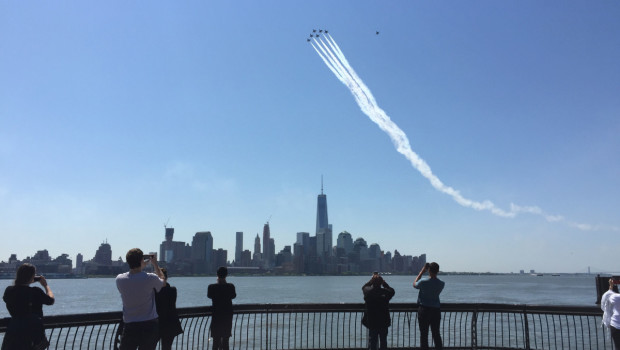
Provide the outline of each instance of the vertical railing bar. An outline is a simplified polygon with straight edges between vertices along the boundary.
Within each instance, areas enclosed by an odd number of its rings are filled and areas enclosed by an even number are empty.
[[[255,313],[253,319],[254,323],[253,328],[253,338],[256,343],[256,320],[258,317],[260,315]],[[260,332],[260,335],[259,344],[262,344],[262,332]],[[262,318],[262,313],[261,316]]]
[[[471,326],[471,346],[472,350],[477,350],[477,330],[478,314],[478,310],[479,309],[475,308],[472,313]]]
[[[287,321],[288,327],[287,344],[287,348],[290,349],[291,330],[291,326],[290,328],[291,322],[291,315],[294,313],[289,313],[288,316],[288,323]]]
[[[270,312],[269,305],[268,308],[266,315],[266,321],[265,328],[266,328],[264,332],[265,336],[265,349],[268,350],[270,349],[270,333],[269,335],[270,327],[271,314]]]
[[[249,349],[249,338],[250,320],[251,314],[247,313],[249,314],[243,314],[242,323],[243,324],[247,324],[247,326],[245,328],[246,332],[245,333],[245,339],[246,349]],[[243,333],[243,331],[239,332],[242,333]]]
[[[529,327],[529,323],[527,309],[528,308],[524,307],[523,314],[524,315],[523,320],[523,324],[525,336],[525,346],[526,350],[530,350],[530,342]]]
[[[106,344],[108,331],[110,327],[110,323],[106,324],[105,330],[103,334],[103,342],[104,346]],[[99,333],[95,342],[98,343],[99,335]]]
[[[564,330],[562,326],[562,318],[561,320],[562,315],[557,315],[558,323],[559,323],[560,335],[560,339],[561,349],[564,349]],[[556,340],[556,349],[557,347],[557,337],[558,336],[554,337]],[[554,323],[554,329],[555,327],[555,321]]]
[[[312,314],[313,318],[313,322],[312,324],[313,330],[312,345],[314,349],[315,343],[315,339],[314,334],[316,334],[315,330],[314,332],[314,328],[316,325],[316,313],[313,312]]]
[[[69,333],[69,331],[67,331],[67,336],[66,334],[65,339],[63,345],[63,349],[66,349],[66,345],[68,341]],[[60,335],[64,329],[65,328],[61,328],[61,330],[59,334],[59,337]]]

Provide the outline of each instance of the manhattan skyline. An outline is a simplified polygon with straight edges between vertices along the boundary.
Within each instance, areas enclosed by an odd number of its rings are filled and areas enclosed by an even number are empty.
[[[107,238],[118,258],[124,246],[157,252],[165,222],[175,229],[177,239],[187,241],[197,231],[212,231],[216,245],[234,255],[236,232],[243,232],[245,248],[268,220],[278,251],[299,232],[315,232],[320,175],[324,176],[333,236],[345,230],[392,253],[395,249],[416,255],[423,252],[447,271],[514,272],[524,269],[561,272],[620,271],[615,251],[620,242],[618,209],[620,205],[620,100],[616,97],[620,87],[620,2],[532,1],[511,2],[425,3],[327,2],[302,3],[202,2],[166,3],[36,3],[3,2],[0,6],[0,49],[0,77],[0,220],[3,230],[0,261],[15,252],[21,259],[45,247],[51,255],[89,253]],[[360,110],[349,90],[337,80],[305,38],[313,28],[327,28],[379,104],[407,136],[413,150],[424,159],[442,181],[466,198],[510,209],[511,204],[542,208],[546,214],[584,225],[576,227],[534,215],[521,214],[509,218],[467,208],[436,189],[396,151],[390,139]]]

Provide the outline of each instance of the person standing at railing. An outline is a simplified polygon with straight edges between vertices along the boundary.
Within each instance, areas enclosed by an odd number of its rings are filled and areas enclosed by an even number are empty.
[[[167,268],[160,268],[164,276],[164,287],[155,295],[156,301],[156,308],[159,319],[161,350],[170,350],[175,337],[183,332],[183,331],[176,308],[177,292],[176,288],[167,283],[168,277]]]
[[[46,349],[49,345],[44,331],[42,305],[52,305],[55,301],[54,295],[44,276],[35,276],[36,270],[35,266],[26,262],[20,266],[17,270],[14,284],[6,288],[4,294],[3,299],[11,316],[11,319],[6,331],[2,344],[1,350],[26,349]],[[40,288],[29,285],[38,281],[45,290],[44,293]]]
[[[213,350],[229,350],[229,339],[232,334],[232,330],[233,312],[232,301],[236,296],[235,285],[226,282],[228,271],[226,267],[222,266],[217,269],[217,283],[208,285],[208,298],[212,299],[212,318],[210,328],[213,340]]]
[[[612,341],[616,350],[620,350],[620,295],[616,286],[620,281],[616,281],[613,279],[609,279],[609,290],[605,293],[603,295],[601,299],[601,308],[604,312],[603,319],[603,324],[609,328]]]
[[[130,271],[120,274],[116,278],[116,284],[121,296],[123,307],[123,315],[124,327],[121,335],[120,350],[155,350],[159,338],[159,328],[158,315],[156,310],[155,295],[165,285],[164,276],[158,265],[155,254],[144,256],[143,252],[136,247],[127,251],[126,258]],[[152,265],[155,273],[147,273],[142,270],[150,263]]]
[[[389,302],[395,294],[394,289],[389,286],[379,274],[375,272],[372,277],[362,288],[366,309],[362,322],[369,330],[369,345],[371,350],[377,350],[377,344],[380,339],[380,349],[387,349],[387,339],[388,329],[391,325],[391,321],[389,309]]]
[[[443,344],[440,332],[440,327],[441,317],[439,296],[446,283],[437,278],[439,270],[439,265],[435,262],[431,263],[426,263],[416,278],[413,284],[414,288],[419,290],[418,299],[419,308],[418,311],[418,322],[420,333],[420,343],[423,350],[429,349],[428,340],[428,333],[430,328],[435,346],[435,349],[443,349]],[[425,279],[421,279],[423,275],[427,270],[429,274],[429,278]]]

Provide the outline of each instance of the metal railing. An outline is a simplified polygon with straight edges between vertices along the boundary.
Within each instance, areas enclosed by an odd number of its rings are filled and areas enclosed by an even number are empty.
[[[445,349],[612,349],[608,330],[601,327],[602,313],[599,307],[515,305],[499,304],[442,304],[441,331]],[[230,343],[232,349],[367,349],[367,330],[361,324],[365,304],[245,304],[234,306],[233,332]],[[51,349],[114,349],[121,317],[120,311],[107,313],[81,314],[45,317],[45,326]],[[210,333],[211,307],[195,307],[178,309],[184,332],[175,339],[172,349],[209,349],[211,345]],[[411,349],[420,347],[416,304],[391,304],[392,324],[389,330],[388,341],[390,348]],[[0,319],[0,338],[2,338],[9,319]]]

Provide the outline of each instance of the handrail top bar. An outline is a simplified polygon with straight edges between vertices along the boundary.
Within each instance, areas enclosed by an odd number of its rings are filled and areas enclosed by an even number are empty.
[[[588,315],[599,316],[603,314],[599,306],[548,305],[506,304],[477,303],[442,303],[441,309],[446,312],[494,312],[571,315]],[[365,307],[363,303],[336,303],[314,304],[233,304],[234,313],[261,313],[268,312],[273,313],[312,312],[362,312]],[[117,323],[122,317],[122,311],[60,315],[44,316],[44,323],[49,326],[57,325],[86,324],[108,324]],[[211,311],[211,306],[190,307],[178,308],[178,313],[181,318],[191,317],[197,315],[209,315]],[[418,303],[394,303],[389,305],[392,312],[408,312],[417,311]],[[5,330],[10,318],[0,319],[0,333]]]

